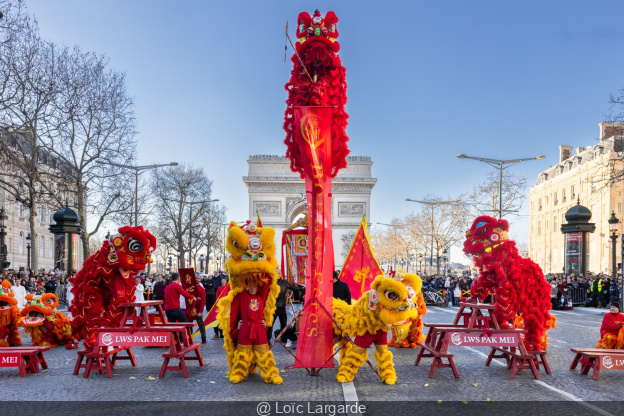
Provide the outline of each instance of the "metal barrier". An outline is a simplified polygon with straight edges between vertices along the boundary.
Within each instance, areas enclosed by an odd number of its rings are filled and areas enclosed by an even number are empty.
[[[586,289],[582,288],[566,288],[567,296],[571,299],[574,306],[583,305],[584,305],[587,298],[587,296]]]

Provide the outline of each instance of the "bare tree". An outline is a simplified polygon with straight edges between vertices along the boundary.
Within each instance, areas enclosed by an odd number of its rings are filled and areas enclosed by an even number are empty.
[[[157,201],[155,209],[157,220],[160,226],[160,237],[163,243],[175,247],[178,253],[180,268],[186,267],[186,254],[195,250],[202,240],[195,236],[201,236],[202,224],[201,220],[211,203],[212,182],[206,176],[201,168],[194,168],[190,166],[179,165],[169,169],[157,170],[152,171],[152,187],[155,191]]]
[[[218,205],[215,203],[209,203],[200,220],[200,227],[198,231],[198,242],[199,244],[195,253],[201,250],[201,247],[205,246],[206,250],[206,271],[208,268],[208,264],[212,253],[216,254],[219,253],[223,246],[223,242],[221,233],[222,227],[226,220],[226,208]]]
[[[136,125],[132,99],[127,92],[125,75],[108,68],[108,61],[105,57],[83,52],[77,47],[62,51],[57,58],[57,94],[51,106],[51,117],[47,118],[49,135],[43,137],[46,149],[54,155],[66,169],[62,183],[70,184],[68,191],[75,192],[78,212],[83,231],[82,240],[85,256],[89,256],[89,237],[100,229],[103,222],[111,215],[127,212],[130,197],[133,193],[134,187],[122,185],[131,183],[128,173],[113,164],[129,165],[135,155],[136,145],[135,141]],[[87,216],[96,219],[92,229],[87,229]]]
[[[57,51],[55,45],[40,38],[36,22],[26,18],[21,29],[0,47],[0,76],[7,84],[9,93],[12,97],[10,105],[6,105],[0,113],[0,123],[3,138],[0,142],[0,154],[5,172],[0,178],[0,187],[19,202],[28,208],[32,248],[31,269],[38,269],[38,257],[37,218],[39,204],[49,197],[49,193],[44,189],[42,185],[56,182],[54,176],[61,167],[56,165],[42,146],[42,138],[48,134],[45,121],[49,113],[49,108],[58,93],[56,78],[57,74],[55,55]]]
[[[473,188],[473,192],[468,196],[467,200],[476,215],[488,215],[492,216],[499,211],[499,177],[497,173],[490,171],[487,175],[486,180]],[[520,210],[526,197],[527,178],[519,176],[506,170],[503,174],[502,187],[502,212],[505,214],[509,213],[514,214]]]

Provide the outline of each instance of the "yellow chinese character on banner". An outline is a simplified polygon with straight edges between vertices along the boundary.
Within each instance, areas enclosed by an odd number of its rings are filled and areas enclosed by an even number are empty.
[[[372,276],[370,271],[370,267],[366,267],[357,271],[354,277],[354,281],[359,282],[361,282],[361,294],[365,292],[365,284],[367,279],[372,279]]]

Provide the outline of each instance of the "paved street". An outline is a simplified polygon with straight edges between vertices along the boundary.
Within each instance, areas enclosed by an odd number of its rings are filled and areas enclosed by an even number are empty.
[[[185,380],[179,372],[168,372],[165,378],[157,379],[162,360],[162,348],[134,348],[139,365],[134,369],[126,361],[117,365],[112,380],[94,373],[89,379],[71,375],[77,353],[59,347],[45,354],[50,367],[48,371],[20,378],[14,368],[0,368],[0,384],[14,387],[3,391],[2,400],[23,400],[25,391],[37,393],[27,396],[29,400],[66,400],[163,401],[177,400],[190,401],[246,401],[250,402],[299,401],[404,401],[485,402],[489,399],[495,403],[513,401],[573,402],[579,412],[594,412],[597,401],[615,401],[621,398],[624,373],[617,371],[603,371],[598,382],[569,369],[573,354],[568,350],[573,346],[593,347],[599,336],[599,329],[604,309],[577,308],[571,311],[554,312],[558,319],[558,328],[550,333],[548,359],[553,373],[552,377],[540,372],[542,381],[535,381],[528,370],[511,381],[508,377],[509,372],[502,363],[484,367],[487,348],[452,347],[460,378],[454,379],[449,368],[437,369],[434,380],[428,378],[430,359],[424,359],[419,367],[413,367],[416,350],[393,350],[398,378],[396,386],[384,386],[368,366],[362,368],[353,382],[342,385],[335,381],[336,369],[322,370],[318,376],[310,376],[303,370],[283,371],[284,385],[266,385],[257,374],[240,385],[231,384],[226,377],[226,362],[221,340],[210,341],[200,348],[207,364],[203,369],[194,362],[188,363],[190,377]],[[424,322],[451,322],[457,309],[430,307]],[[293,364],[293,359],[280,345],[275,348],[276,360],[280,368]],[[580,400],[595,402],[590,405],[575,403]]]

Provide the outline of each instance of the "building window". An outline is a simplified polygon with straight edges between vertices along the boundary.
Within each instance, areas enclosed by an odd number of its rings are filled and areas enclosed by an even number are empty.
[[[18,202],[18,216],[20,217],[24,217],[24,205],[20,202]]]
[[[53,216],[54,212],[52,208],[51,207],[48,211],[49,213],[49,224],[53,224],[54,223],[53,218]]]
[[[53,259],[54,257],[53,253],[54,243],[53,237],[50,237],[48,245],[48,257]]]
[[[621,213],[621,209],[622,205],[621,203],[617,203],[617,207],[616,210],[619,215]]]
[[[553,200],[553,204],[556,206],[558,203],[558,195],[556,191],[554,194]]]
[[[542,198],[539,198],[539,209],[541,212],[542,208]]]
[[[574,199],[575,197],[575,186],[573,185],[571,185],[571,199]]]
[[[18,254],[22,255],[23,253],[24,255],[24,236],[23,232],[20,232],[19,234],[18,247]]]
[[[40,245],[38,249],[39,255],[42,259],[44,256],[45,241],[43,236],[40,236]]]
[[[557,232],[558,228],[558,217],[556,214],[553,218],[553,232]]]
[[[538,221],[538,236],[541,236],[542,222],[540,221]]]
[[[562,189],[562,203],[566,202],[566,190],[564,189]]]
[[[40,206],[39,211],[40,222],[43,223],[45,222],[45,208]]]

